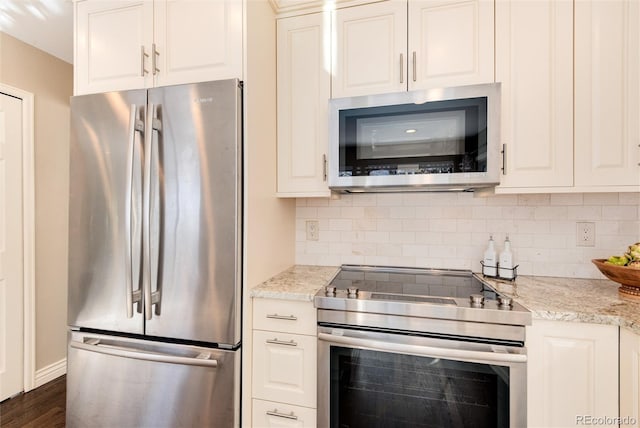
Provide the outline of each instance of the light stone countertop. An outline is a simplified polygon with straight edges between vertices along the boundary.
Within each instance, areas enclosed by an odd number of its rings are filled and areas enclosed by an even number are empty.
[[[268,298],[290,300],[312,301],[316,292],[322,288],[337,274],[339,267],[295,265],[250,290],[250,296],[256,298]]]
[[[553,277],[520,276],[513,282],[496,280],[476,274],[499,292],[509,296],[531,311],[534,319],[558,320],[602,324],[619,325],[640,335],[640,303],[619,297],[616,283],[606,279],[584,279]],[[251,297],[311,301],[316,292],[328,283],[338,271],[340,267],[295,265],[252,289],[250,293]]]
[[[556,277],[519,276],[514,282],[494,280],[490,278],[482,278],[499,292],[511,297],[516,301],[531,311],[534,319],[558,320],[602,324],[619,325],[640,335],[640,302],[633,301],[619,296],[617,291],[619,284],[606,279],[583,279]]]

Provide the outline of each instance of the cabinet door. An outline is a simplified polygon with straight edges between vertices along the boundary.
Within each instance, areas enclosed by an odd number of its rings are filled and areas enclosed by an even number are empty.
[[[242,78],[242,0],[155,0],[155,20],[154,27],[156,52],[155,57],[157,69],[155,72],[156,86],[160,86],[232,78]]]
[[[277,136],[278,140],[277,153],[277,186],[278,196],[290,197],[313,196],[330,196],[326,176],[326,159],[328,139],[328,101],[330,97],[330,58],[328,49],[330,37],[329,12],[325,12],[277,20]]]
[[[309,408],[261,400],[253,399],[252,406],[253,426],[264,428],[316,428],[316,410]]]
[[[622,419],[621,427],[640,427],[640,336],[622,327],[620,330],[620,416]]]
[[[419,89],[465,85],[483,83],[490,83],[494,81],[494,2],[490,0],[422,0],[409,2],[408,25],[409,89]]]
[[[629,185],[640,186],[640,36],[640,2],[636,0],[615,0],[611,1],[577,0],[575,6],[575,60],[576,180],[576,186],[615,185]]]
[[[149,56],[153,33],[153,4],[151,0],[129,1],[83,1],[76,3],[75,10],[76,17],[74,77],[75,83],[74,91],[75,95],[132,89],[139,89],[151,86],[152,80],[149,73],[151,65],[149,58],[143,55],[143,48]]]
[[[256,398],[308,407],[316,408],[317,342],[316,336],[296,335],[276,332],[253,330],[253,397]]]
[[[497,1],[496,6],[496,81],[501,82],[501,98],[502,142],[506,145],[505,168],[500,187],[532,187],[573,186],[573,178],[573,4],[564,0],[546,0],[537,2],[517,2]]]
[[[406,65],[407,37],[407,2],[394,0],[335,10],[332,30],[333,38],[332,45],[335,49],[332,79],[332,98],[402,91],[407,89]]]
[[[583,425],[577,418],[581,416],[618,416],[618,326],[591,324],[572,322],[534,320],[533,325],[527,328],[528,365],[527,370],[528,427],[565,427]]]

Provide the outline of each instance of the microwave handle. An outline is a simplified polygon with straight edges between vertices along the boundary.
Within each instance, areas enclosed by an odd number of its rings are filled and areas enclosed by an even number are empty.
[[[506,154],[506,144],[502,144],[502,148],[501,152],[502,156],[502,168],[501,166],[502,173],[503,175],[507,175],[507,171]]]

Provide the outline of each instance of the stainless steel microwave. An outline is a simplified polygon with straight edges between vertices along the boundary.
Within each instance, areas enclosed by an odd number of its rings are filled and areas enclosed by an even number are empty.
[[[329,187],[333,190],[345,192],[389,191],[466,191],[499,185],[501,163],[500,150],[500,83],[466,86],[334,99],[329,102]]]

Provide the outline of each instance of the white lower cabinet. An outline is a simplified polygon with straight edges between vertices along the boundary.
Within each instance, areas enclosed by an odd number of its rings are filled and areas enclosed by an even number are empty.
[[[311,428],[316,427],[316,410],[314,409],[263,400],[253,399],[252,404],[253,426],[262,428],[297,427]]]
[[[316,312],[312,302],[306,302],[256,298],[253,305],[252,364],[252,418],[254,427],[316,427],[317,390],[317,337]]]
[[[620,409],[621,427],[640,427],[640,336],[622,327],[620,330]]]
[[[591,425],[588,421],[597,418],[618,418],[618,326],[559,321],[534,320],[533,325],[527,328],[528,369],[527,376],[528,427],[569,427]]]

